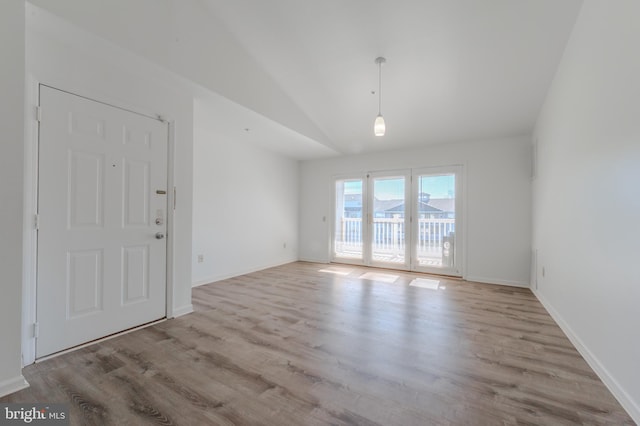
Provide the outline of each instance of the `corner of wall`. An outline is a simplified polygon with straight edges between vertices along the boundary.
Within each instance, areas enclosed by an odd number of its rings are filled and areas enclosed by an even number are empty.
[[[573,330],[568,323],[563,317],[554,307],[549,300],[545,298],[541,292],[536,289],[532,288],[532,292],[551,316],[587,363],[595,372],[609,390],[623,407],[635,421],[640,420],[640,407],[611,374],[601,361],[593,354],[579,336]]]
[[[0,382],[0,397],[2,397],[29,387],[29,384],[21,374],[19,376]]]

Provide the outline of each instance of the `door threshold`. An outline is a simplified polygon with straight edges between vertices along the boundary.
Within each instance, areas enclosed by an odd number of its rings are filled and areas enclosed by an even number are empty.
[[[62,355],[96,344],[133,332],[158,324],[167,321],[166,317],[156,320],[137,326],[124,330],[78,345],[35,359],[35,363],[43,362],[56,357]]]

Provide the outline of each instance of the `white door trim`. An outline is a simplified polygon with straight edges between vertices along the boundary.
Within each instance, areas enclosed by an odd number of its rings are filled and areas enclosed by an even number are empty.
[[[160,115],[136,110],[125,104],[112,101],[106,102],[94,99],[75,92],[71,89],[60,88],[38,80],[32,75],[27,75],[27,81],[25,111],[25,165],[24,198],[23,202],[24,210],[23,225],[24,229],[23,252],[22,331],[22,365],[26,366],[35,362],[36,350],[36,340],[34,334],[34,325],[36,321],[37,279],[37,234],[35,226],[35,218],[38,205],[38,178],[39,162],[38,155],[39,133],[39,123],[37,115],[37,108],[40,104],[39,98],[41,85],[46,86],[94,101],[124,110],[162,121],[168,126],[167,178],[169,191],[168,198],[167,221],[167,258],[166,285],[167,289],[166,306],[166,317],[171,318],[175,316],[173,305],[174,283],[173,274],[174,266],[174,212],[176,203],[175,192],[175,120],[164,118]]]

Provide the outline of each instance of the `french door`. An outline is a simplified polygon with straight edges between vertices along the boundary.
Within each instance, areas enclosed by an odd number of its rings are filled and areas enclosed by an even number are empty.
[[[461,214],[462,166],[443,167],[369,173],[359,176],[335,179],[335,201],[334,232],[331,261],[450,275],[461,276],[462,254],[462,218]]]
[[[410,242],[409,224],[410,175],[406,170],[397,172],[384,172],[372,173],[368,175],[370,187],[368,202],[368,233],[369,239],[366,245],[369,249],[368,265],[390,268],[409,269],[410,265],[410,258],[409,254]]]
[[[364,199],[366,180],[363,178],[357,178],[339,179],[335,180],[335,205],[333,249],[333,258],[344,263],[352,263],[363,264],[365,259],[364,250],[364,229],[363,222],[368,222],[368,217],[366,213],[366,203]]]
[[[462,181],[461,177],[462,169],[459,165],[454,167],[428,168],[414,170],[412,176],[413,183],[412,190],[413,209],[412,214],[412,227],[413,243],[411,253],[412,270],[432,273],[461,276],[462,238],[462,221],[461,210]]]

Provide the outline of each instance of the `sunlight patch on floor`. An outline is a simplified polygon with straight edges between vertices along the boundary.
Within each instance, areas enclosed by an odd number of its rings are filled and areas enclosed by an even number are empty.
[[[336,268],[330,267],[331,268],[320,269],[319,272],[335,274],[336,275],[346,276],[353,272],[353,269]]]
[[[358,278],[382,282],[389,283],[394,283],[399,277],[399,276],[391,274],[378,273],[374,272],[368,272],[363,274]]]
[[[439,280],[419,278],[415,278],[409,285],[411,286],[429,289],[434,290],[444,289],[445,288],[440,286],[440,282]]]

